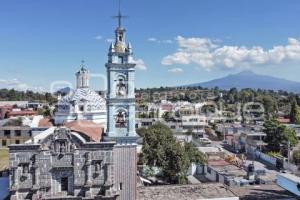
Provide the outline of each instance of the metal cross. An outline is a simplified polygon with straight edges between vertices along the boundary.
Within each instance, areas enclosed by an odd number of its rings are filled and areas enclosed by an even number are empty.
[[[122,15],[121,12],[121,0],[119,0],[119,8],[118,15],[114,16],[113,17],[113,18],[117,18],[118,20],[118,27],[120,28],[122,24],[122,22],[121,24],[122,18],[127,18],[127,16]]]

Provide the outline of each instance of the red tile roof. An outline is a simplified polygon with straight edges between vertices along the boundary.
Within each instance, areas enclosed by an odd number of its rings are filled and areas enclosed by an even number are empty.
[[[162,111],[163,110],[171,111],[173,107],[171,104],[162,104],[161,107]]]
[[[30,115],[34,115],[37,113],[34,111],[11,111],[7,114],[10,116],[19,116]]]
[[[67,127],[71,130],[77,132],[81,133],[87,136],[92,140],[96,142],[100,142],[103,132],[103,126],[87,120],[77,120],[69,122],[68,122],[64,125]]]
[[[276,119],[281,123],[290,123],[290,119],[288,118],[287,118],[280,117]]]

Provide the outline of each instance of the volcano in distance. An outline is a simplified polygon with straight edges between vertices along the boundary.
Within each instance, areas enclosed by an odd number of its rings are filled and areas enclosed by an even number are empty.
[[[229,75],[222,78],[216,79],[210,81],[199,83],[188,85],[192,87],[199,86],[200,86],[204,88],[211,88],[218,87],[222,89],[228,90],[231,88],[243,89],[244,88],[261,89],[278,91],[279,90],[284,90],[284,91],[300,93],[300,82],[292,81],[284,79],[274,77],[270,76],[262,75],[257,74],[251,71],[245,71],[238,73]]]

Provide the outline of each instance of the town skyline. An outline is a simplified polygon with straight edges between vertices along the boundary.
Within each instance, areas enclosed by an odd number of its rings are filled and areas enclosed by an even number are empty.
[[[133,41],[134,55],[137,65],[137,88],[181,85],[207,81],[245,70],[250,70],[257,73],[297,81],[298,67],[300,60],[300,28],[294,25],[299,14],[299,2],[295,1],[284,2],[260,1],[232,1],[224,3],[215,1],[193,1],[189,4],[183,1],[145,1],[129,0],[122,2],[122,12],[129,15],[128,19],[124,20],[124,26],[129,30],[127,34],[128,40]],[[104,64],[107,58],[107,52],[115,26],[117,22],[109,17],[117,13],[117,1],[108,5],[100,1],[51,1],[38,2],[29,0],[25,2],[9,1],[2,1],[0,18],[3,29],[0,34],[2,40],[0,65],[3,70],[0,82],[0,87],[14,87],[21,90],[25,88],[49,91],[50,86],[53,81],[67,81],[74,84],[74,74],[80,67],[83,58],[86,66],[93,74],[105,74],[105,68]],[[101,89],[98,81],[92,79],[92,88]]]

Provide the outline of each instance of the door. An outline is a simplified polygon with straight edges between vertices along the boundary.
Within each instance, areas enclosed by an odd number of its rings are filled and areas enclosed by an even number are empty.
[[[64,192],[62,191],[68,192],[68,188],[69,190],[68,185],[69,187],[68,181],[68,177],[62,177],[61,180],[61,191]]]

